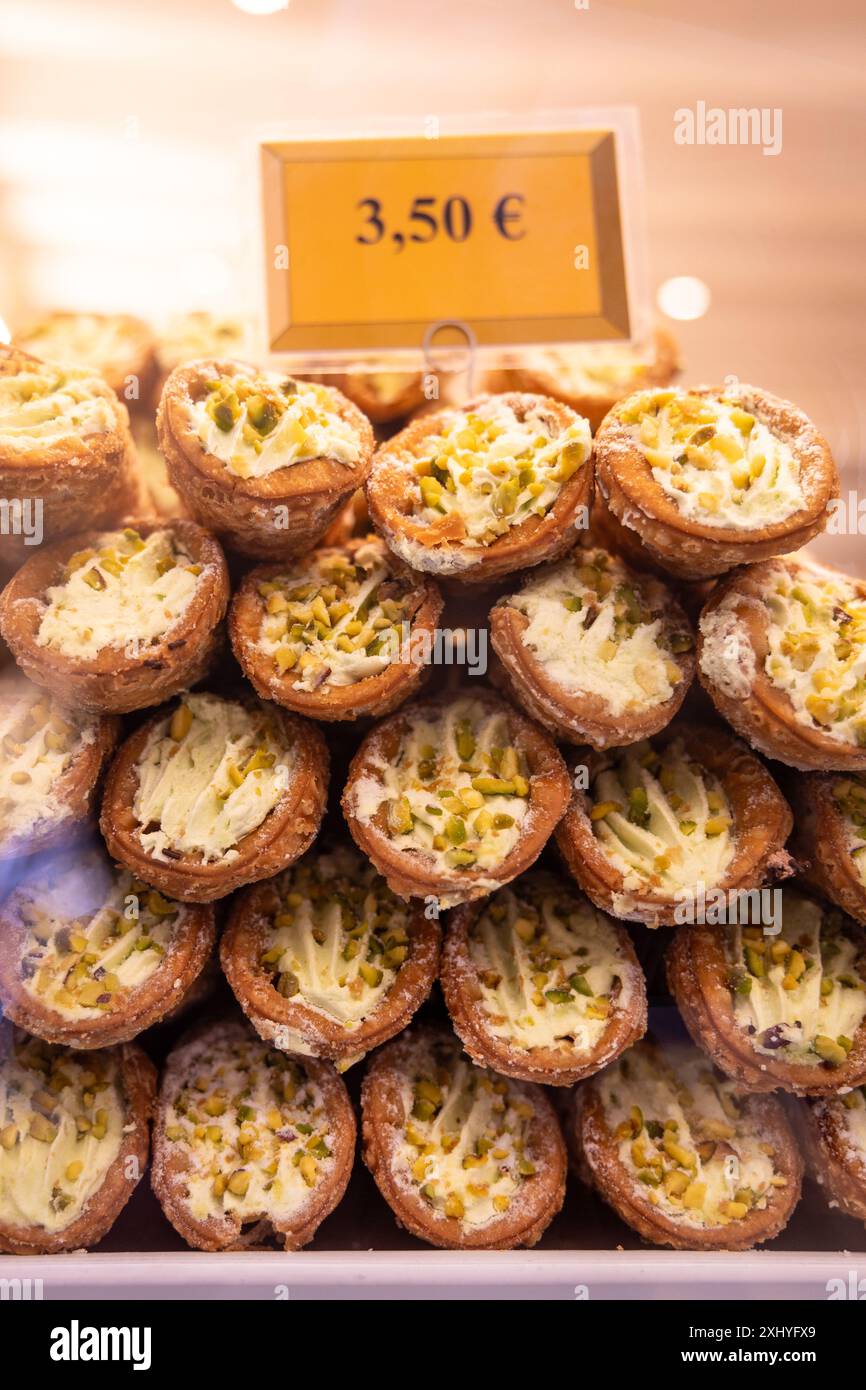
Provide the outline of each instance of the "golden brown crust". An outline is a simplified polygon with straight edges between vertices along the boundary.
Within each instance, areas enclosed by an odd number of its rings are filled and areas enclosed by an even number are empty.
[[[808,725],[799,716],[787,693],[771,681],[764,667],[769,650],[768,631],[769,610],[764,595],[773,573],[787,561],[781,559],[739,569],[717,585],[703,610],[699,626],[698,655],[698,677],[721,715],[754,747],[767,756],[804,771],[866,771],[866,747],[849,744],[827,735],[818,724]],[[736,626],[735,651],[720,674],[716,661],[708,671],[710,640],[707,635],[708,625],[723,604]],[[866,582],[847,575],[839,576],[857,588],[859,599],[866,599]],[[731,670],[736,674],[737,662],[742,666],[743,676],[732,683]]]
[[[164,862],[156,859],[142,848],[139,837],[140,826],[132,810],[138,785],[138,763],[152,730],[167,716],[164,708],[147,720],[122,744],[108,772],[99,824],[110,853],[143,881],[184,902],[209,902],[224,897],[238,887],[272,876],[293,862],[308,848],[317,834],[326,803],[329,762],[328,749],[317,727],[281,710],[275,714],[289,745],[294,747],[296,760],[283,797],[261,824],[235,844],[236,858],[203,863],[200,854],[178,853],[175,859]]]
[[[125,341],[122,352],[111,360],[92,360],[79,356],[74,359],[74,365],[90,366],[96,369],[119,398],[129,405],[148,401],[152,388],[155,366],[155,340],[151,329],[141,318],[128,314],[107,314],[55,311],[28,326],[12,339],[16,346],[52,361],[61,360],[54,351],[51,341],[51,332],[77,320],[92,321],[98,330],[110,325]],[[127,389],[135,386],[135,394],[130,396]]]
[[[362,1155],[366,1165],[400,1225],[416,1237],[438,1247],[448,1249],[509,1249],[535,1246],[564,1201],[567,1160],[565,1147],[556,1114],[542,1088],[526,1083],[512,1083],[533,1109],[528,1145],[537,1173],[525,1184],[507,1212],[478,1227],[467,1226],[462,1219],[440,1213],[411,1187],[401,1169],[398,1151],[408,1117],[404,1097],[411,1050],[422,1037],[448,1037],[443,1031],[428,1029],[409,1029],[376,1053],[368,1065],[362,1087]]]
[[[304,1053],[347,1065],[403,1030],[429,994],[438,972],[441,931],[436,921],[427,919],[420,905],[412,909],[408,925],[408,954],[385,997],[358,1027],[348,1032],[340,1020],[304,1002],[302,993],[286,999],[274,986],[271,974],[260,965],[268,924],[280,903],[273,882],[254,885],[242,891],[233,903],[228,925],[220,943],[220,959],[225,975],[242,1008],[260,1036],[286,1052],[294,1052],[293,1041],[299,1039]]]
[[[750,1095],[744,1099],[743,1111],[774,1148],[774,1165],[787,1180],[787,1186],[775,1189],[766,1210],[754,1208],[742,1219],[719,1226],[687,1227],[670,1219],[647,1199],[648,1188],[638,1193],[618,1155],[618,1142],[610,1128],[595,1077],[578,1088],[573,1114],[569,1121],[571,1139],[578,1150],[580,1168],[608,1205],[647,1242],[682,1250],[747,1250],[776,1236],[786,1225],[800,1197],[803,1164],[782,1105],[774,1097]]]
[[[52,1233],[33,1227],[0,1226],[0,1250],[9,1254],[30,1255],[47,1254],[93,1247],[107,1234],[134,1191],[147,1166],[149,1149],[150,1129],[156,1090],[156,1069],[137,1044],[124,1042],[119,1048],[120,1073],[125,1097],[126,1125],[120,1150],[96,1194],[90,1199],[81,1215],[66,1229]],[[11,1049],[15,1032],[11,1024],[0,1020],[0,1066]]]
[[[552,1086],[571,1086],[605,1066],[645,1034],[647,1018],[645,982],[629,935],[622,925],[609,919],[625,969],[629,972],[630,990],[613,994],[611,1016],[594,1047],[582,1053],[571,1039],[563,1040],[559,1046],[519,1048],[508,1038],[496,1035],[490,1027],[488,1010],[484,1007],[477,967],[472,958],[468,941],[471,925],[485,909],[483,903],[461,905],[450,914],[443,953],[440,982],[452,1023],[469,1056],[479,1065],[488,1066],[506,1076]]]
[[[834,787],[845,779],[839,775],[810,773],[798,775],[791,779],[789,793],[795,816],[791,851],[800,864],[802,877],[862,925],[866,925],[866,888],[860,876],[849,846],[845,815],[834,794]]]
[[[364,716],[381,717],[391,712],[419,690],[427,675],[425,653],[431,649],[443,602],[437,586],[428,577],[417,574],[386,549],[383,557],[388,566],[389,576],[412,588],[407,617],[409,633],[401,636],[399,654],[379,673],[343,686],[330,685],[326,680],[316,691],[303,690],[294,684],[291,670],[280,675],[272,655],[258,647],[258,638],[266,606],[257,589],[261,583],[286,574],[286,564],[276,563],[255,567],[242,580],[233,597],[229,617],[229,634],[236,659],[259,695],[301,714],[327,722],[353,720]],[[335,548],[352,558],[369,540],[360,536],[337,547],[319,547],[307,560]]]
[[[656,328],[648,345],[647,360],[640,373],[633,373],[627,383],[605,385],[599,381],[595,389],[579,389],[565,379],[557,366],[555,349],[549,368],[541,364],[521,362],[519,353],[509,354],[509,360],[485,376],[485,389],[491,392],[517,391],[541,394],[560,401],[588,420],[593,431],[597,431],[607,413],[619,400],[637,390],[665,386],[674,380],[681,368],[679,349],[672,335],[662,328]]]
[[[4,901],[0,910],[0,996],[6,1015],[20,1027],[50,1043],[81,1049],[102,1048],[131,1040],[178,1007],[199,976],[212,951],[216,935],[213,910],[210,906],[182,905],[177,926],[159,965],[141,985],[112,995],[112,1008],[93,1019],[91,1011],[86,1017],[71,1018],[36,998],[24,985],[30,972],[22,954],[29,932],[21,913],[21,894],[31,886],[25,878]],[[70,872],[75,878],[75,865]]]
[[[729,963],[724,945],[731,927],[693,924],[681,926],[671,940],[666,959],[668,984],[693,1041],[727,1074],[739,1082],[745,1090],[757,1093],[780,1089],[798,1095],[824,1095],[866,1081],[866,1021],[860,1024],[846,1062],[832,1069],[816,1059],[815,1064],[786,1062],[783,1051],[773,1056],[757,1052],[736,1022],[731,991],[728,983]],[[861,967],[866,964],[866,942],[861,953]]]
[[[194,563],[204,567],[189,605],[176,623],[155,643],[142,647],[137,656],[128,646],[103,648],[94,658],[78,660],[50,645],[40,645],[38,640],[47,589],[63,581],[67,563],[74,553],[98,546],[103,531],[82,532],[45,547],[29,559],[0,596],[0,628],[27,677],[78,707],[92,712],[125,713],[160,703],[204,679],[220,647],[219,627],[228,606],[229,576],[222,550],[213,537],[197,524],[182,520],[141,519],[128,522],[144,539],[156,531],[168,531]]]
[[[678,721],[654,737],[653,746],[660,750],[679,737],[688,755],[717,777],[724,785],[733,814],[734,855],[720,882],[707,886],[727,891],[760,887],[771,873],[787,869],[788,861],[783,848],[792,826],[791,811],[768,772],[749,750],[721,728],[694,726]],[[575,784],[570,805],[555,831],[557,845],[570,872],[592,901],[603,910],[652,927],[676,925],[677,898],[648,888],[627,890],[623,875],[604,853],[592,829],[590,796]],[[585,757],[577,755],[578,764],[586,766],[590,786],[606,755],[589,750]]]
[[[535,719],[556,736],[571,743],[599,748],[631,744],[658,732],[672,720],[682,704],[694,676],[695,660],[693,645],[685,651],[669,653],[669,659],[681,670],[669,699],[614,713],[605,698],[593,693],[569,690],[550,676],[544,664],[522,639],[530,619],[512,605],[507,595],[490,610],[490,640],[501,665],[507,692]],[[637,575],[633,570],[629,576],[641,599],[660,621],[667,636],[692,634],[686,615],[668,587],[650,575]],[[533,583],[533,575],[525,583]]]
[[[838,475],[828,444],[809,419],[797,407],[758,388],[744,385],[733,387],[702,387],[690,389],[692,397],[723,397],[756,417],[789,445],[800,466],[805,504],[787,518],[751,529],[706,525],[685,516],[656,480],[644,452],[632,438],[623,416],[629,410],[630,396],[610,410],[595,438],[598,488],[614,517],[624,526],[638,533],[642,544],[666,570],[685,579],[699,579],[721,574],[740,564],[749,564],[800,548],[827,526],[829,500],[838,493]]]
[[[352,760],[341,803],[350,832],[361,851],[368,856],[393,891],[403,898],[431,896],[444,899],[448,905],[481,897],[525,871],[536,860],[568,803],[569,778],[561,755],[543,732],[499,697],[484,689],[470,694],[491,712],[507,716],[509,737],[525,753],[530,773],[529,809],[517,843],[492,874],[472,869],[438,871],[430,856],[419,850],[402,851],[394,848],[387,831],[384,793],[379,810],[369,818],[357,815],[356,791],[362,779],[378,780],[377,761],[391,762],[413,717],[440,710],[456,697],[453,693],[412,702],[376,726],[364,740]]]
[[[10,502],[39,500],[42,505],[42,539],[49,541],[74,531],[111,524],[135,508],[139,491],[134,476],[135,451],[126,410],[108,385],[93,383],[93,395],[106,399],[113,422],[111,428],[100,433],[73,436],[25,450],[13,450],[0,439],[0,496]],[[0,345],[0,376],[16,376],[20,371],[43,367],[42,361],[19,349]],[[25,535],[3,536],[4,560],[22,564],[33,551]]]
[[[157,431],[170,479],[194,518],[215,532],[231,550],[258,560],[287,559],[305,553],[324,534],[354,491],[366,481],[372,462],[374,439],[371,425],[356,407],[339,393],[334,392],[334,410],[358,435],[361,452],[357,462],[348,464],[320,457],[284,467],[264,476],[244,479],[228,471],[222,461],[209,454],[191,427],[188,412],[191,401],[204,392],[208,380],[238,371],[255,371],[245,364],[226,360],[205,359],[176,368],[165,383],[157,415]]]
[[[808,1172],[820,1186],[830,1206],[837,1206],[844,1214],[866,1223],[866,1157],[851,1144],[846,1134],[845,1118],[845,1096],[838,1095],[800,1102],[796,1114],[797,1131],[803,1142]]]
[[[461,586],[488,585],[509,573],[557,558],[573,546],[575,528],[580,525],[592,504],[593,470],[591,455],[562,485],[555,500],[544,516],[533,516],[511,528],[493,542],[481,547],[467,547],[453,537],[453,523],[446,517],[439,528],[414,519],[408,514],[411,506],[406,471],[398,464],[399,457],[415,453],[426,437],[438,434],[450,411],[441,409],[418,416],[377,450],[367,485],[367,496],[372,522],[391,548],[411,560],[413,567],[459,580]],[[498,398],[519,417],[541,404],[560,430],[576,422],[575,414],[555,400],[511,392]],[[460,408],[468,411],[479,403],[480,398]]]
[[[327,546],[344,546],[349,540],[369,534],[372,529],[364,489],[358,489],[352,496],[322,537],[321,544]]]
[[[299,1250],[311,1240],[322,1221],[336,1208],[343,1196],[352,1171],[356,1138],[356,1119],[344,1083],[328,1063],[306,1057],[294,1060],[322,1091],[331,1126],[333,1169],[329,1177],[316,1183],[302,1207],[290,1221],[281,1221],[264,1209],[249,1226],[230,1211],[219,1217],[194,1218],[186,1201],[185,1176],[190,1166],[181,1144],[170,1142],[165,1132],[167,1108],[189,1077],[189,1049],[207,1037],[252,1038],[247,1022],[232,1018],[221,1022],[201,1024],[187,1032],[167,1058],[161,1080],[154,1129],[152,1187],[167,1218],[190,1247],[210,1251],[237,1250],[263,1245],[271,1236],[279,1236],[286,1251]]]
[[[107,715],[91,719],[92,738],[83,742],[52,789],[51,807],[45,807],[47,814],[33,828],[20,834],[0,837],[0,862],[53,849],[86,830],[105,766],[116,745],[120,732],[120,721],[114,716]],[[10,675],[9,679],[17,681],[19,677]]]

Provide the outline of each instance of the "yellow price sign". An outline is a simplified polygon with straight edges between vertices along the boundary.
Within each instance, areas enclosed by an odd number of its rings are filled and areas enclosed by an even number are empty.
[[[431,326],[445,321],[466,324],[479,345],[628,338],[631,331],[618,178],[616,131],[588,130],[373,139],[292,141],[261,146],[270,347],[275,351],[327,352],[420,347]]]

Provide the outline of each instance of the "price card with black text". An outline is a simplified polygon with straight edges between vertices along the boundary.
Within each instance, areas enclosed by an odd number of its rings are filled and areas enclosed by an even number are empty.
[[[463,325],[480,347],[633,338],[640,321],[639,170],[632,113],[624,111],[585,128],[422,135],[276,141],[261,145],[269,341],[273,352],[332,353],[420,348],[432,326],[444,323]]]

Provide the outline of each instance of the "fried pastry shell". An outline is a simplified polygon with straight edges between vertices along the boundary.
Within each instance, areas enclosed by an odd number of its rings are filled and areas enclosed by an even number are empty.
[[[712,399],[722,398],[759,420],[790,448],[798,464],[804,497],[803,505],[783,519],[748,528],[710,525],[685,515],[657,481],[640,444],[631,435],[627,415],[633,398],[625,398],[608,413],[595,438],[597,488],[616,521],[638,535],[641,544],[667,572],[685,579],[703,579],[723,574],[740,564],[750,564],[800,548],[826,527],[829,501],[838,493],[838,475],[828,444],[809,419],[796,406],[754,386],[741,385],[734,388],[704,387],[689,389],[688,396]]]
[[[666,960],[668,984],[692,1039],[718,1067],[749,1092],[759,1093],[780,1090],[799,1095],[823,1095],[866,1082],[866,1018],[860,1023],[845,1061],[831,1067],[816,1056],[814,1063],[787,1061],[782,1048],[773,1056],[755,1049],[748,1034],[737,1024],[729,978],[730,963],[726,947],[732,927],[703,924],[690,924],[679,927],[669,946]],[[862,978],[866,979],[866,943],[857,941]],[[853,941],[858,930],[852,923],[849,936]]]
[[[513,526],[490,543],[471,546],[460,542],[451,517],[433,525],[409,516],[412,501],[401,457],[414,455],[429,436],[436,436],[453,412],[448,407],[417,416],[404,429],[381,446],[375,456],[366,491],[372,522],[391,549],[414,568],[466,586],[487,586],[513,572],[562,556],[573,545],[575,531],[589,511],[593,493],[593,469],[591,453],[561,486],[557,496],[543,516],[534,515]],[[513,409],[520,420],[540,403],[560,430],[576,422],[578,417],[567,407],[546,398],[518,393],[508,393],[495,398]],[[476,400],[460,408],[465,412],[481,402]]]
[[[769,651],[769,610],[764,596],[779,566],[791,572],[802,568],[808,574],[832,576],[834,572],[790,557],[739,569],[717,585],[700,615],[698,645],[698,677],[721,715],[759,752],[802,771],[866,771],[866,735],[862,745],[849,743],[825,733],[818,721],[805,722],[785,690],[775,685],[764,668]],[[866,600],[866,581],[839,575],[854,587],[860,600]],[[866,700],[862,700],[864,725],[866,730]]]
[[[149,1149],[150,1129],[156,1090],[156,1070],[137,1043],[124,1043],[110,1053],[99,1055],[117,1057],[126,1120],[120,1150],[106,1172],[98,1189],[87,1201],[81,1213],[69,1226],[53,1232],[40,1225],[0,1224],[0,1252],[21,1255],[37,1255],[92,1248],[106,1235],[130,1198],[147,1165]],[[7,1065],[17,1042],[29,1042],[8,1022],[0,1020],[0,1070]],[[44,1048],[49,1056],[64,1055],[64,1049]],[[75,1061],[83,1061],[86,1054],[75,1055]]]
[[[556,1114],[543,1089],[530,1083],[500,1079],[494,1073],[468,1065],[473,1077],[477,1072],[484,1081],[502,1087],[521,1105],[531,1108],[527,1147],[532,1156],[533,1173],[517,1190],[505,1211],[474,1227],[461,1216],[438,1210],[412,1183],[399,1151],[407,1123],[411,1120],[413,1061],[417,1048],[430,1045],[452,1050],[452,1069],[461,1064],[459,1043],[445,1030],[412,1027],[377,1052],[367,1066],[362,1087],[362,1150],[364,1161],[400,1226],[421,1240],[443,1249],[510,1249],[536,1245],[564,1201],[567,1162],[566,1151]]]
[[[355,842],[400,897],[436,897],[446,907],[484,896],[528,869],[537,858],[567,805],[569,789],[568,775],[561,755],[546,735],[519,712],[488,690],[464,692],[489,716],[500,715],[506,719],[510,739],[526,759],[530,775],[528,809],[516,843],[492,872],[472,868],[454,869],[444,866],[438,870],[431,854],[422,849],[396,850],[388,834],[387,808],[388,796],[381,781],[381,767],[391,764],[415,718],[435,717],[461,695],[446,694],[414,701],[382,721],[367,735],[353,758],[341,803],[347,824]],[[370,786],[377,783],[383,787],[378,806],[371,814],[363,804],[371,795]]]
[[[305,999],[306,973],[295,977],[300,988],[288,998],[277,988],[272,975],[261,963],[280,902],[280,879],[246,887],[234,900],[229,921],[219,946],[223,971],[244,1012],[261,1038],[284,1051],[323,1058],[334,1063],[341,1072],[403,1029],[429,994],[438,972],[441,931],[437,921],[427,918],[420,904],[407,909],[407,952],[383,998],[360,1021],[358,1027],[349,1029],[340,1018]],[[366,865],[352,854],[355,872],[359,879]],[[288,887],[295,881],[290,871],[282,877]]]
[[[367,418],[339,392],[333,392],[333,410],[358,436],[360,452],[358,460],[348,465],[322,456],[287,465],[262,476],[245,478],[230,472],[222,460],[209,453],[196,434],[189,417],[190,404],[205,392],[207,381],[239,371],[256,372],[245,364],[228,360],[205,359],[176,368],[165,383],[157,415],[158,442],[167,464],[170,479],[194,519],[214,531],[228,548],[255,560],[286,560],[305,553],[326,532],[355,490],[365,482],[371,466],[374,446],[373,430]]]
[[[571,690],[549,673],[548,665],[523,639],[531,620],[512,603],[513,596],[505,596],[495,604],[490,613],[490,639],[500,663],[501,680],[507,693],[532,717],[555,736],[574,744],[602,748],[633,743],[656,733],[670,723],[680,708],[695,674],[694,641],[686,615],[669,588],[659,579],[627,570],[627,576],[640,597],[662,623],[664,636],[690,644],[668,654],[670,661],[680,670],[668,699],[651,703],[647,695],[631,709],[616,710],[604,696],[589,690]],[[531,589],[542,573],[537,571],[525,580],[523,589]],[[575,551],[575,557],[586,554],[588,564],[595,550]]]
[[[718,778],[725,788],[733,815],[734,853],[720,881],[705,885],[707,889],[735,890],[760,887],[770,875],[789,872],[790,859],[783,849],[792,825],[791,811],[769,773],[747,748],[721,728],[676,722],[654,737],[653,748],[663,750],[673,741],[681,738],[685,754]],[[614,916],[642,922],[649,927],[676,926],[680,898],[651,888],[627,888],[623,873],[612,863],[593,833],[591,817],[592,802],[588,793],[575,783],[570,805],[555,831],[557,846],[569,871],[594,904]],[[608,763],[604,754],[588,750],[585,759],[578,755],[576,766],[586,766],[590,787],[595,774]]]
[[[633,1181],[617,1150],[620,1142],[612,1127],[600,1087],[613,1073],[613,1068],[586,1081],[576,1089],[573,1110],[566,1123],[566,1132],[579,1172],[618,1216],[648,1243],[683,1250],[747,1250],[776,1236],[784,1229],[800,1197],[803,1163],[783,1105],[773,1096],[751,1094],[738,1097],[741,1113],[751,1130],[773,1149],[773,1163],[786,1185],[774,1189],[764,1210],[755,1207],[734,1221],[701,1227],[674,1220],[650,1200],[655,1188]],[[615,1069],[631,1058],[658,1055],[658,1047],[644,1040],[614,1064]],[[647,1114],[651,1114],[652,1097],[646,1099]],[[643,1133],[644,1114],[639,1116]]]
[[[596,1041],[581,1046],[568,1028],[569,1019],[564,1018],[562,1037],[546,1045],[520,1046],[514,1037],[496,1032],[492,1025],[490,1000],[485,1000],[484,989],[487,984],[473,956],[470,941],[474,925],[507,894],[513,891],[519,912],[523,912],[521,893],[532,882],[564,897],[597,920],[602,915],[554,876],[532,871],[511,887],[483,902],[462,905],[450,913],[442,959],[441,984],[452,1023],[465,1048],[475,1062],[512,1078],[549,1085],[571,1086],[609,1063],[644,1034],[647,1020],[645,982],[630,938],[624,926],[610,918],[602,919],[614,938],[618,973],[609,997],[610,1013]],[[514,942],[515,924],[496,924],[499,935],[507,933]],[[572,999],[588,990],[582,978],[579,989],[572,992]],[[542,1006],[551,1012],[560,1005],[551,1000]],[[516,943],[501,950],[514,954]]]
[[[279,802],[256,828],[234,844],[235,858],[203,862],[201,853],[174,851],[175,857],[167,862],[156,859],[141,846],[139,835],[141,828],[132,810],[139,782],[138,766],[152,731],[167,717],[163,708],[146,721],[122,744],[107,774],[99,825],[111,856],[150,886],[183,903],[206,903],[222,898],[243,885],[272,876],[301,856],[316,837],[326,804],[329,756],[323,737],[315,726],[280,709],[274,714],[296,758],[288,785]]]
[[[864,860],[861,846],[852,850],[851,843],[852,834],[866,842],[866,834],[849,825],[844,809],[843,791],[850,787],[857,798],[857,813],[866,817],[866,775],[852,776],[810,773],[792,779],[789,792],[795,816],[792,852],[801,865],[801,877],[861,924],[866,926],[866,883],[858,867]]]
[[[856,1108],[862,1113],[866,1103],[862,1089],[857,1092],[826,1096],[801,1102],[796,1112],[797,1130],[803,1142],[808,1172],[819,1185],[829,1205],[837,1207],[846,1215],[866,1224],[866,1153],[861,1143],[855,1142],[849,1128],[851,1120],[849,1109]]]
[[[49,360],[94,367],[119,398],[132,407],[149,400],[153,382],[155,365],[154,358],[155,341],[152,331],[142,319],[129,314],[80,313],[56,311],[31,324],[15,336],[14,343],[24,350]],[[136,394],[132,397],[126,392],[131,383],[136,385]]]
[[[158,902],[159,916],[168,916],[166,909],[175,908],[177,921],[157,967],[142,981],[106,996],[112,1006],[104,1010],[81,1006],[72,1014],[38,997],[26,985],[37,965],[26,949],[31,938],[27,922],[29,903],[39,904],[39,884],[51,881],[52,865],[40,865],[34,878],[21,880],[0,906],[0,996],[6,1016],[27,1032],[48,1042],[78,1049],[102,1048],[129,1041],[176,1009],[194,985],[212,952],[216,936],[213,909],[205,906]],[[104,863],[102,854],[92,859],[77,853],[64,858],[53,891],[71,903],[85,891],[85,874],[94,881],[102,868],[114,879],[115,869]],[[57,947],[56,967],[58,981],[81,960],[82,951],[93,945],[86,926],[81,935],[87,939],[72,956]],[[49,895],[44,895],[43,910],[52,916],[53,942],[64,931],[71,935],[61,916],[54,917]],[[104,908],[94,900],[80,916],[90,915],[91,923]]]
[[[352,1171],[356,1136],[355,1115],[343,1081],[328,1063],[310,1058],[286,1058],[269,1050],[240,1018],[199,1024],[184,1035],[169,1055],[161,1079],[154,1130],[152,1185],[166,1217],[191,1248],[211,1251],[238,1250],[258,1247],[277,1237],[286,1251],[298,1250],[311,1241],[321,1223],[341,1201]],[[321,1094],[327,1116],[332,1170],[314,1183],[297,1209],[282,1217],[264,1199],[256,1212],[240,1214],[230,1209],[204,1215],[192,1211],[188,1175],[195,1172],[187,1142],[169,1133],[168,1114],[194,1070],[208,1083],[207,1069],[220,1047],[236,1048],[245,1044],[255,1051],[265,1069],[283,1065],[296,1067]],[[249,1174],[250,1162],[238,1154],[237,1167],[225,1183],[224,1192],[239,1174]],[[270,1129],[269,1118],[256,1112],[247,1118]],[[287,1143],[299,1138],[287,1122],[284,1126]],[[222,1111],[210,1115],[215,1120],[222,1117]],[[231,1113],[231,1103],[222,1110]]]
[[[167,532],[202,570],[192,597],[180,617],[153,643],[142,644],[136,656],[129,645],[103,647],[94,657],[78,658],[38,640],[47,590],[63,580],[71,556],[98,545],[106,533],[90,531],[65,538],[41,549],[21,568],[0,596],[0,628],[27,677],[82,709],[99,713],[126,713],[161,703],[205,678],[220,648],[219,627],[229,603],[229,576],[222,550],[212,536],[197,524],[183,520],[143,519],[127,523],[144,539],[155,532]]]
[[[331,684],[327,679],[315,690],[306,690],[295,685],[296,670],[278,671],[273,655],[263,650],[258,639],[267,607],[259,592],[260,585],[286,575],[286,564],[274,563],[256,567],[243,578],[232,599],[229,618],[229,633],[236,658],[256,691],[263,697],[305,716],[328,722],[352,720],[367,716],[381,717],[391,712],[419,690],[427,675],[426,650],[431,648],[443,602],[437,587],[428,577],[415,573],[384,546],[376,537],[358,537],[332,547],[320,547],[297,566],[299,579],[305,564],[329,550],[344,552],[350,560],[372,542],[381,546],[390,579],[411,587],[407,619],[409,633],[396,634],[399,644],[396,656],[382,671],[344,685]]]
[[[134,474],[135,454],[127,410],[108,385],[94,376],[87,385],[92,399],[103,401],[109,428],[86,434],[72,426],[62,437],[43,441],[33,438],[27,447],[13,446],[0,429],[0,495],[10,503],[31,504],[35,498],[41,503],[40,540],[50,541],[69,533],[114,522],[135,509],[140,493]],[[23,372],[63,372],[63,368],[48,364],[18,348],[0,346],[0,378],[14,377]],[[23,565],[34,549],[25,534],[3,536],[4,561]]]

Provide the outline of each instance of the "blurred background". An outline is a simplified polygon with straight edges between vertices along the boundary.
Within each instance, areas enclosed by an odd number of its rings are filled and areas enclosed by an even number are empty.
[[[864,272],[866,208],[861,189],[866,137],[862,73],[864,25],[862,0],[827,0],[820,6],[792,6],[788,0],[616,0],[294,0],[271,15],[244,11],[275,7],[279,0],[48,0],[0,0],[0,316],[13,328],[42,308],[129,310],[158,321],[177,309],[259,310],[256,140],[304,129],[319,118],[344,119],[346,133],[359,133],[376,117],[401,117],[422,127],[425,117],[505,111],[519,124],[522,113],[591,104],[634,104],[640,111],[645,159],[649,263],[653,296],[671,277],[693,276],[706,288],[709,305],[697,318],[671,322],[683,345],[688,380],[718,379],[731,372],[800,402],[827,433],[850,486],[856,486],[864,433]],[[678,146],[673,139],[675,110],[696,104],[782,108],[784,145],[776,158],[754,147]],[[675,295],[668,309],[692,311]]]

